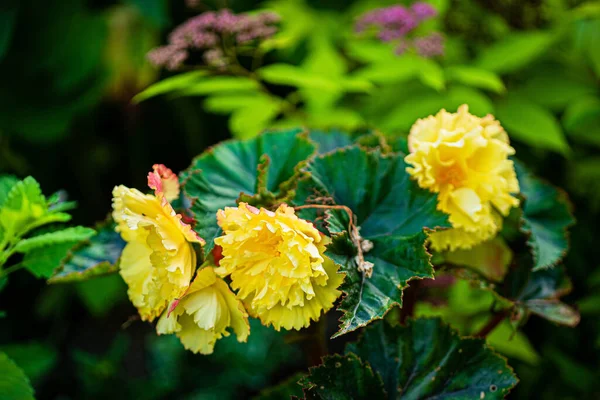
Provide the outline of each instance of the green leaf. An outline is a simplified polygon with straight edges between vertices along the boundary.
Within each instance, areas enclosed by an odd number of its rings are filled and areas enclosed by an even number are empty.
[[[203,105],[206,110],[214,113],[228,115],[239,109],[252,106],[257,101],[263,101],[271,98],[270,96],[260,92],[250,91],[252,92],[241,92],[225,94],[216,94],[205,99]]]
[[[445,71],[447,78],[451,81],[455,81],[469,86],[489,90],[498,93],[503,93],[506,89],[502,80],[498,75],[493,72],[479,68],[465,65],[449,66]]]
[[[337,130],[332,130],[326,131],[313,129],[309,133],[310,140],[317,144],[319,154],[324,154],[338,149],[356,144],[370,149],[380,148],[383,152],[387,152],[391,150],[382,134],[375,132],[366,133],[362,132],[349,133]]]
[[[297,180],[300,175],[299,170],[304,164],[305,160],[314,153],[315,147],[299,129],[286,131],[265,133],[247,141],[229,141],[216,146],[197,157],[188,169],[181,173],[185,195],[194,200],[191,209],[197,222],[197,231],[207,242],[203,249],[208,253],[212,250],[215,238],[222,234],[216,222],[216,212],[227,206],[236,206],[238,199],[243,195],[245,201],[253,202],[259,206],[271,202],[279,202],[293,193]]]
[[[155,83],[136,95],[132,100],[133,103],[139,103],[153,97],[158,95],[180,91],[185,89],[208,74],[206,71],[192,71],[185,73],[176,75]]]
[[[27,178],[14,184],[6,196],[4,203],[0,211],[0,221],[7,235],[22,235],[34,225],[39,226],[35,221],[44,217],[47,211],[46,201],[42,193],[39,185],[32,176]]]
[[[70,250],[66,258],[62,259],[60,265],[48,280],[48,283],[66,283],[87,280],[96,277],[116,272],[117,270],[117,263],[123,249],[126,244],[118,233],[114,231],[114,223],[105,223],[98,226],[98,233],[90,238],[87,242],[79,244]]]
[[[0,9],[0,60],[2,60],[4,56],[9,49],[13,32],[17,18],[17,14],[19,6],[19,1],[15,0],[7,0]]]
[[[22,369],[17,366],[5,353],[0,352],[0,392],[3,398],[13,400],[34,400],[34,391],[27,376],[25,374]]]
[[[570,138],[580,143],[592,145],[600,147],[600,98],[593,96],[586,96],[576,100],[567,106],[562,118],[562,122]]]
[[[106,316],[113,307],[121,301],[127,299],[127,286],[119,275],[115,275],[95,277],[96,279],[78,282],[75,286],[77,293],[91,314],[97,317],[101,317]]]
[[[302,373],[298,373],[276,385],[261,391],[258,396],[255,397],[251,400],[288,400],[295,397],[300,398],[304,395],[302,389],[298,381],[306,376]]]
[[[67,255],[70,249],[80,242],[78,241],[72,241],[68,242],[53,244],[38,248],[37,248],[26,253],[22,262],[25,266],[34,276],[39,277],[48,278],[53,275],[55,269],[60,266],[61,262]]]
[[[569,201],[565,193],[535,177],[522,163],[515,161],[515,168],[519,182],[521,193],[524,198],[521,230],[530,236],[527,242],[532,251],[534,262],[533,270],[537,270],[550,267],[561,261],[568,249],[568,229],[574,222]]]
[[[177,91],[177,95],[186,96],[221,94],[229,92],[250,91],[259,90],[260,86],[258,82],[248,77],[236,76],[208,76],[203,79],[194,83],[186,85],[186,87],[181,90]]]
[[[436,90],[440,91],[445,88],[446,82],[443,70],[440,65],[433,61],[428,59],[421,59],[418,66],[419,74],[419,78],[423,84]]]
[[[11,189],[19,180],[15,177],[11,175],[0,175],[0,207],[2,207]]]
[[[523,86],[517,89],[517,95],[526,97],[531,101],[545,108],[558,112],[562,111],[568,106],[580,98],[585,96],[592,95],[596,92],[593,82],[588,82],[570,76],[564,68],[558,69],[551,68],[537,72],[530,78],[526,80]]]
[[[517,268],[512,270],[506,278],[505,283],[499,293],[506,298],[511,299],[521,311],[522,320],[532,313],[557,324],[574,327],[579,323],[580,317],[577,311],[560,301],[560,297],[569,293],[572,289],[571,283],[561,266],[543,270],[531,271],[526,263]]]
[[[511,137],[526,143],[533,147],[552,150],[565,154],[569,153],[570,149],[559,124],[555,117],[547,110],[528,100],[522,98],[510,97],[496,105],[496,115]]]
[[[343,400],[345,399],[354,400],[384,399],[387,397],[383,386],[381,378],[368,364],[364,364],[356,355],[350,354],[343,356],[337,355],[327,356],[323,359],[323,364],[309,369],[309,375],[300,381],[305,391],[305,399]]]
[[[265,81],[269,83],[275,84],[292,86],[300,88],[310,88],[331,91],[339,89],[339,85],[333,80],[316,73],[311,72],[300,67],[288,64],[279,63],[268,65],[257,70],[258,75]]]
[[[51,212],[55,213],[67,211],[77,208],[77,202],[73,201],[68,201],[68,195],[64,190],[60,190],[52,194],[47,200],[48,210]]]
[[[274,120],[281,111],[281,103],[274,98],[270,97],[257,98],[257,99],[250,104],[233,112],[229,121],[229,127],[234,137],[241,139],[246,139],[254,137],[264,130],[269,126],[270,122]]]
[[[512,252],[501,237],[497,237],[493,239],[479,244],[468,250],[462,249],[444,252],[441,255],[446,263],[469,268],[476,271],[487,279],[496,282],[502,282],[504,277],[508,271],[508,267],[512,259]]]
[[[93,229],[81,226],[77,226],[57,231],[46,233],[31,238],[20,240],[14,248],[14,251],[22,253],[27,253],[33,250],[50,245],[58,244],[66,242],[79,242],[88,239],[96,233]]]
[[[0,351],[5,353],[21,367],[30,380],[34,381],[38,381],[48,374],[56,364],[58,357],[57,351],[53,348],[44,344],[35,342],[24,344],[11,344],[0,347]]]
[[[527,32],[513,33],[502,40],[484,49],[475,63],[477,67],[501,74],[515,72],[531,63],[544,54],[551,45],[554,39],[552,33],[531,31]]]
[[[356,71],[352,76],[359,78],[368,80],[374,83],[383,85],[388,84],[403,82],[419,76],[422,63],[418,57],[410,55],[399,57],[395,57],[392,50],[391,59],[385,59],[381,62],[368,65]],[[435,83],[435,76],[433,81]]]
[[[395,397],[408,400],[428,399],[503,399],[518,381],[505,359],[493,352],[482,339],[462,338],[438,319],[417,319],[408,323],[406,327],[392,326],[382,321],[367,327],[359,341],[348,346],[347,351],[356,354],[368,363],[382,376],[386,391]]]
[[[315,204],[316,198],[330,198],[334,204],[347,206],[353,213],[362,238],[372,242],[374,248],[365,254],[365,260],[374,264],[372,277],[367,278],[357,270],[355,245],[350,241],[348,233],[349,219],[347,214],[342,212],[328,212],[327,227],[334,240],[328,249],[328,255],[339,264],[347,275],[342,289],[346,294],[339,308],[344,314],[341,319],[341,326],[335,337],[357,329],[376,319],[380,319],[395,305],[401,306],[403,290],[410,279],[433,277],[433,269],[430,263],[430,257],[425,248],[426,235],[423,230],[449,226],[446,215],[436,210],[437,199],[435,195],[421,189],[411,180],[405,170],[407,166],[399,154],[382,155],[379,151],[370,151],[354,146],[312,158],[304,170],[309,176],[300,182],[294,202],[298,205]]]

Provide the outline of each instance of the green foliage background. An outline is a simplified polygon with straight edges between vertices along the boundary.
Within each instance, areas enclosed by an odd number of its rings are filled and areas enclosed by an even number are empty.
[[[519,158],[538,175],[568,192],[578,224],[571,228],[570,249],[564,263],[574,289],[562,301],[578,306],[583,319],[575,329],[556,325],[533,316],[509,344],[510,326],[500,325],[487,342],[506,355],[521,381],[509,398],[579,399],[600,397],[600,250],[597,243],[600,207],[600,4],[574,0],[434,0],[441,15],[423,28],[439,30],[447,36],[446,56],[436,61],[395,55],[389,47],[351,35],[352,20],[364,10],[394,3],[390,1],[314,1],[272,0],[264,4],[246,0],[200,2],[205,10],[227,6],[238,12],[264,8],[277,10],[283,19],[279,36],[255,78],[208,77],[199,71],[163,82],[132,102],[133,97],[153,82],[174,75],[151,68],[144,58],[147,51],[163,42],[171,28],[197,13],[181,1],[151,0],[79,0],[57,1],[9,0],[0,5],[0,171],[22,177],[34,175],[46,195],[64,188],[79,205],[71,213],[75,224],[90,226],[106,217],[114,184],[143,188],[148,167],[159,161],[178,171],[209,146],[231,136],[251,136],[265,127],[308,125],[322,130],[377,128],[399,147],[415,119],[466,103],[474,114],[494,113],[509,132]],[[70,285],[50,285],[23,271],[10,275],[10,283],[0,282],[0,348],[31,380],[38,399],[151,398],[201,399],[249,397],[318,361],[314,357],[325,352],[308,339],[337,331],[337,317],[313,327],[306,333],[282,335],[256,324],[247,346],[226,338],[210,358],[187,354],[174,337],[156,337],[151,327],[130,319],[136,312],[126,298],[124,284],[116,274]],[[474,291],[460,283],[451,296],[448,307],[465,312],[449,317],[439,310],[422,304],[416,314],[441,316],[468,332],[467,322],[495,301],[488,292]],[[344,353],[344,338],[327,342],[330,352]],[[0,370],[14,365],[0,357]],[[349,367],[359,362],[344,355]],[[535,209],[530,223],[535,227]]]

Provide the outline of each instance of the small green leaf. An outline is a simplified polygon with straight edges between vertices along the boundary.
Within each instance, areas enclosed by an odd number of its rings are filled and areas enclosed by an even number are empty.
[[[300,67],[288,64],[278,63],[280,64],[273,64],[260,68],[257,72],[261,79],[269,83],[275,84],[292,86],[300,88],[310,88],[331,91],[340,89],[339,85],[333,80],[316,73],[313,73]]]
[[[503,399],[518,382],[517,378],[504,359],[492,351],[482,339],[462,338],[438,319],[417,319],[408,323],[406,327],[392,326],[383,321],[368,326],[357,343],[351,343],[347,348],[347,352],[354,353],[370,364],[382,377],[386,391],[394,397],[409,400],[428,399]]]
[[[188,85],[184,88],[176,92],[179,96],[188,96],[220,94],[231,92],[248,91],[259,90],[260,86],[258,82],[250,78],[241,76],[208,76],[197,82]]]
[[[15,177],[12,175],[0,175],[0,207],[2,207],[11,189],[19,180]]]
[[[496,73],[483,69],[465,65],[450,66],[445,70],[447,78],[451,81],[455,81],[469,86],[489,90],[498,93],[503,93],[506,89],[502,80]]]
[[[11,344],[0,347],[0,351],[5,353],[21,367],[30,380],[35,382],[41,379],[51,371],[56,364],[58,357],[57,351],[53,348],[44,344],[35,342],[23,344]]]
[[[365,254],[365,260],[374,264],[372,277],[368,278],[358,272],[355,260],[356,250],[348,235],[349,218],[345,212],[328,212],[327,227],[334,240],[328,249],[328,255],[339,264],[347,275],[342,289],[346,294],[339,308],[344,314],[341,319],[341,326],[335,337],[357,329],[376,319],[380,319],[395,305],[401,306],[402,292],[410,279],[433,277],[433,269],[430,263],[430,257],[425,248],[425,228],[448,227],[447,216],[436,209],[437,199],[435,195],[421,189],[409,179],[403,157],[398,154],[383,155],[378,151],[370,151],[354,146],[312,158],[305,169],[307,177],[299,183],[294,203],[298,205],[317,204],[327,197],[334,204],[347,206],[353,213],[362,238],[372,242],[373,248]]]
[[[522,220],[522,231],[529,235],[527,242],[532,251],[534,259],[533,271],[550,267],[561,261],[568,249],[568,229],[574,222],[569,201],[565,193],[542,181],[535,177],[522,163],[515,161],[515,168],[519,182],[521,193],[524,197]]]
[[[39,185],[32,176],[27,178],[14,184],[6,196],[3,206],[0,209],[0,221],[7,235],[20,235],[25,234],[27,230],[40,225],[35,221],[44,217],[47,211],[46,201],[42,193]]]
[[[337,355],[327,356],[323,359],[323,364],[309,369],[309,375],[300,381],[305,393],[305,399],[348,400],[360,400],[383,399],[387,398],[382,382],[381,377],[368,364],[364,364],[356,355],[350,354],[343,356]]]
[[[423,84],[436,90],[440,91],[446,87],[446,81],[444,71],[439,64],[431,60],[427,59],[421,59],[418,66],[419,74],[419,78]]]
[[[496,111],[496,115],[511,137],[526,143],[533,147],[552,150],[565,154],[570,152],[569,144],[566,141],[560,125],[556,119],[549,111],[530,101],[522,98],[510,97],[504,101],[497,104]]]
[[[475,63],[477,67],[501,74],[514,72],[526,66],[545,53],[552,43],[554,39],[552,33],[531,31],[527,32],[513,33],[502,40],[483,50]]]
[[[19,241],[14,248],[14,251],[22,253],[27,253],[33,250],[50,245],[68,242],[79,242],[88,239],[96,233],[93,229],[79,226],[57,231],[46,233],[30,238]]]
[[[468,250],[461,249],[453,251],[444,252],[442,255],[444,262],[459,266],[463,266],[474,270],[489,280],[496,282],[502,282],[504,277],[508,271],[508,267],[512,259],[512,251],[501,237],[497,237],[493,239],[479,244]]]
[[[98,233],[90,238],[87,242],[79,244],[70,250],[52,276],[48,279],[48,283],[66,283],[87,280],[98,276],[102,276],[117,271],[117,263],[123,249],[126,244],[118,233],[114,231],[114,223],[105,223],[98,226]]]
[[[185,73],[176,75],[155,83],[136,95],[132,100],[133,103],[139,103],[155,96],[163,94],[181,91],[187,88],[208,74],[206,71],[192,71]]]
[[[235,206],[238,199],[243,195],[251,200],[253,194],[257,206],[264,201],[279,202],[293,191],[300,173],[299,169],[315,151],[315,145],[308,140],[301,130],[264,133],[249,141],[229,141],[216,146],[197,157],[188,169],[182,172],[181,177],[185,194],[193,200],[191,210],[197,222],[198,233],[206,240],[205,252],[210,252],[214,245],[213,239],[222,235],[216,221],[216,212],[227,206]],[[267,169],[263,188],[259,184],[259,166],[264,169],[264,163],[260,162],[261,157],[266,157]]]
[[[34,391],[26,374],[4,353],[0,351],[0,393],[4,399],[17,400],[35,400],[34,395]]]

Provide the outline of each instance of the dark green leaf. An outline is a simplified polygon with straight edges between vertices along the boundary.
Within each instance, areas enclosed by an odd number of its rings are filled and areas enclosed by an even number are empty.
[[[542,269],[555,265],[561,260],[568,250],[568,229],[574,222],[569,201],[565,193],[538,179],[521,163],[516,160],[515,165],[521,192],[524,198],[522,221],[522,230],[529,235],[528,242],[534,257],[534,270]]]
[[[55,349],[41,343],[34,342],[25,344],[11,344],[0,347],[0,351],[5,353],[21,367],[30,380],[37,381],[41,379],[50,372],[57,362],[58,355]]]
[[[492,351],[482,339],[462,338],[438,319],[419,319],[409,322],[406,327],[392,326],[383,321],[378,322],[366,328],[359,341],[348,346],[347,351],[356,354],[371,365],[383,378],[386,391],[394,398],[410,400],[427,399],[503,399],[518,382],[511,368],[506,364],[506,360]]]
[[[0,178],[0,207],[2,207],[5,200],[12,187],[19,181],[17,178],[12,175],[1,175]]]
[[[67,255],[70,249],[79,243],[79,241],[68,241],[63,243],[53,244],[37,248],[25,254],[22,262],[29,271],[34,275],[39,278],[41,277],[48,278],[53,275],[55,269],[60,266],[61,262]]]
[[[353,213],[362,238],[372,242],[374,248],[365,254],[365,260],[374,264],[372,277],[368,278],[358,272],[355,259],[356,249],[347,232],[350,220],[344,211],[328,212],[328,228],[334,239],[328,250],[328,254],[340,265],[347,276],[342,288],[346,294],[339,309],[345,312],[341,320],[341,328],[337,336],[354,330],[384,316],[393,305],[401,305],[403,290],[410,279],[433,277],[433,269],[430,263],[430,257],[425,248],[426,235],[423,230],[449,226],[446,215],[436,210],[437,196],[421,189],[409,179],[403,157],[397,154],[383,155],[378,151],[370,151],[354,146],[319,156],[311,160],[305,170],[310,175],[299,184],[295,201],[298,205],[323,203],[323,198],[329,198],[334,204],[347,206]]]
[[[260,392],[258,396],[254,397],[253,400],[288,400],[294,396],[300,398],[303,396],[303,390],[298,381],[306,376],[302,373],[298,373],[272,387],[266,389]]]
[[[386,139],[382,135],[376,132],[363,133],[365,132],[348,133],[334,129],[328,131],[318,130],[311,130],[309,134],[309,139],[317,144],[319,154],[324,154],[341,148],[350,146],[354,144],[358,144],[367,148],[380,148],[385,152],[391,151],[390,146],[386,143]]]
[[[28,378],[25,374],[22,369],[17,366],[5,353],[0,352],[0,393],[3,399],[12,400],[34,400],[34,391],[30,383]]]
[[[10,45],[12,35],[16,21],[17,17],[19,2],[18,0],[6,0],[4,4],[0,8],[0,60],[2,60]]]
[[[360,400],[385,399],[386,395],[381,378],[368,364],[364,364],[355,354],[350,354],[345,356],[338,355],[326,356],[323,360],[323,364],[319,366],[311,368],[308,376],[301,380],[300,383],[304,388],[306,399],[341,400]]]
[[[198,233],[206,240],[205,251],[210,252],[214,245],[213,240],[221,234],[216,221],[216,211],[228,206],[236,206],[236,202],[242,195],[245,201],[254,202],[258,205],[268,205],[263,202],[275,202],[288,196],[293,192],[302,167],[306,159],[314,153],[315,147],[299,129],[288,131],[265,133],[252,140],[244,141],[231,141],[218,145],[197,157],[188,169],[182,173],[183,188],[187,196],[194,200],[191,209],[197,222]]]
[[[86,242],[78,245],[70,250],[66,258],[62,259],[61,263],[59,267],[48,281],[48,283],[64,283],[85,280],[117,271],[117,262],[125,245],[125,243],[119,234],[115,232],[113,223],[106,223],[98,227],[98,233]]]

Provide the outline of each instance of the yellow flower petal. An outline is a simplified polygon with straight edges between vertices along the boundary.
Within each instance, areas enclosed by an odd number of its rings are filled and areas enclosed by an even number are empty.
[[[218,273],[231,276],[231,287],[236,290],[251,315],[261,319],[264,325],[272,325],[278,330],[282,327],[289,329],[298,329],[308,326],[311,320],[317,320],[322,312],[329,310],[340,293],[338,289],[344,277],[337,274],[338,267],[324,255],[327,238],[319,233],[312,224],[297,217],[293,208],[283,204],[274,212],[240,203],[239,207],[222,209],[216,214],[219,223],[225,234],[214,241],[223,248]]]
[[[157,334],[166,334],[175,333],[180,339],[185,348],[196,353],[208,354],[212,353],[217,340],[224,336],[230,336],[227,328],[231,327],[236,334],[238,341],[242,342],[246,341],[250,331],[247,314],[242,304],[223,280],[216,275],[213,267],[205,267],[198,272],[188,291],[182,299],[173,301],[168,311],[164,312],[157,325]]]
[[[470,114],[467,105],[462,105],[455,114],[442,110],[437,115],[418,120],[412,127],[408,140],[410,153],[404,160],[410,165],[406,170],[420,186],[438,194],[438,209],[448,214],[453,229],[431,234],[430,239],[433,249],[438,250],[468,248],[494,236],[502,226],[502,216],[506,216],[512,207],[518,206],[519,202],[514,195],[519,189],[513,163],[507,158],[515,152],[509,144],[507,134],[496,120],[490,115],[480,118]]]

